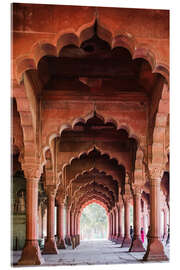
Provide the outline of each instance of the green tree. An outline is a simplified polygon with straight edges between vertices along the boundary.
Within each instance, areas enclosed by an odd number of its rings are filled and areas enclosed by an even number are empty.
[[[80,223],[82,236],[83,236],[83,240],[85,238],[99,238],[99,239],[108,237],[107,236],[107,217],[105,209],[99,205],[95,203],[93,203],[89,205],[83,210]]]

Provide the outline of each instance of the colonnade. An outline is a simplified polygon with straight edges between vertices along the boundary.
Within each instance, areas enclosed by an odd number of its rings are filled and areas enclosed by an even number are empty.
[[[141,207],[141,195],[142,189],[137,187],[133,189],[132,198],[128,192],[119,197],[119,200],[113,208],[108,212],[109,232],[108,236],[109,240],[117,243],[124,247],[128,248],[129,252],[146,252],[142,260],[167,260],[162,242],[161,228],[160,223],[161,208],[160,193],[160,178],[156,179],[152,178],[150,185],[150,212],[147,250],[146,251],[141,240],[140,233],[141,227],[145,225],[144,218],[148,216],[148,206],[144,207],[143,213]],[[42,254],[58,254],[58,249],[65,249],[67,245],[72,245],[73,248],[80,244],[80,217],[81,213],[79,208],[72,208],[72,206],[64,203],[66,202],[60,197],[56,198],[56,189],[50,188],[47,191],[48,200],[47,201],[47,236]],[[39,264],[43,263],[43,258],[38,243],[37,231],[38,201],[38,180],[36,177],[27,179],[26,190],[26,212],[27,216],[26,229],[26,242],[19,264]],[[131,239],[130,232],[130,206],[133,202],[133,220],[134,234],[133,239]],[[167,238],[167,220],[168,208],[164,208],[164,227],[163,238]],[[57,207],[57,237],[55,238],[54,224],[55,216],[55,200]],[[66,235],[63,235],[65,222],[66,224]],[[66,223],[64,220],[64,208],[66,212]],[[124,221],[122,217],[123,208],[124,210]]]
[[[108,239],[116,243],[121,244],[122,248],[126,247],[131,252],[145,252],[143,260],[155,260],[159,261],[163,260],[167,260],[167,256],[165,255],[164,248],[162,241],[166,242],[168,235],[168,227],[169,222],[167,218],[169,211],[167,207],[163,208],[164,217],[164,221],[163,232],[161,232],[161,222],[160,220],[161,216],[160,183],[160,179],[152,179],[150,186],[150,211],[149,211],[147,203],[142,212],[141,201],[141,189],[135,189],[131,200],[129,196],[124,196],[123,203],[117,203],[112,210],[108,213],[109,227],[109,235]],[[148,243],[146,251],[142,242],[141,235],[141,228],[145,229],[144,230],[144,234],[146,237],[146,227],[148,227],[147,238]],[[130,207],[131,203],[133,206],[133,235],[132,240],[130,234]],[[122,222],[122,212],[124,209],[124,222]],[[122,233],[124,226],[124,236]]]

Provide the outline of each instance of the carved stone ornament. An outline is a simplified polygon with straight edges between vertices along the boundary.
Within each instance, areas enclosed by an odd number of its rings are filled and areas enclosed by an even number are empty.
[[[141,195],[142,191],[142,186],[140,185],[134,185],[133,183],[132,187],[134,196],[135,195]]]
[[[66,203],[65,202],[66,195],[64,190],[59,190],[59,188],[57,194],[56,198],[58,203],[62,204]]]
[[[48,196],[52,196],[55,197],[56,195],[57,190],[57,186],[55,185],[47,185],[45,186],[46,194],[47,192]]]
[[[160,166],[156,165],[158,166],[151,166],[149,167],[150,177],[152,179],[161,179],[163,174],[163,170],[162,166],[158,165]]]
[[[33,165],[24,165],[23,167],[24,175],[27,180],[39,180],[42,172],[42,170],[41,166],[36,165],[32,164]]]

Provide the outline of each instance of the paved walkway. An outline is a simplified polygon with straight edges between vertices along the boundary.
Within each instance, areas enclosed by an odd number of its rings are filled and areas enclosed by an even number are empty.
[[[72,248],[68,247],[64,250],[59,250],[59,255],[42,255],[45,261],[44,265],[48,266],[59,265],[86,265],[109,264],[118,264],[141,263],[147,263],[140,260],[143,258],[144,252],[128,252],[128,248],[120,248],[120,244],[115,244],[110,241],[106,240],[99,240],[95,241],[81,241],[81,243],[76,249],[72,250]],[[12,260],[15,267],[21,255],[21,251],[14,251]],[[169,258],[169,247],[165,246],[165,252]]]

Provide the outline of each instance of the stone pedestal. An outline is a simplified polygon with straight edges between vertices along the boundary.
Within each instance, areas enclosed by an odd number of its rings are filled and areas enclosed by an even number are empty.
[[[57,248],[60,249],[66,249],[65,240],[62,238],[58,238],[57,243]]]
[[[38,208],[37,210],[38,204],[38,179],[40,178],[36,178],[31,175],[29,175],[29,173],[24,171],[24,172],[26,179],[26,242],[20,259],[18,262],[19,265],[39,265],[44,263],[44,261],[41,255],[41,254],[37,238],[37,226]],[[32,167],[30,171],[32,174]]]
[[[21,258],[18,262],[18,265],[40,265],[44,263],[44,259],[42,258],[38,242],[38,240],[26,240],[25,246],[22,252]]]

